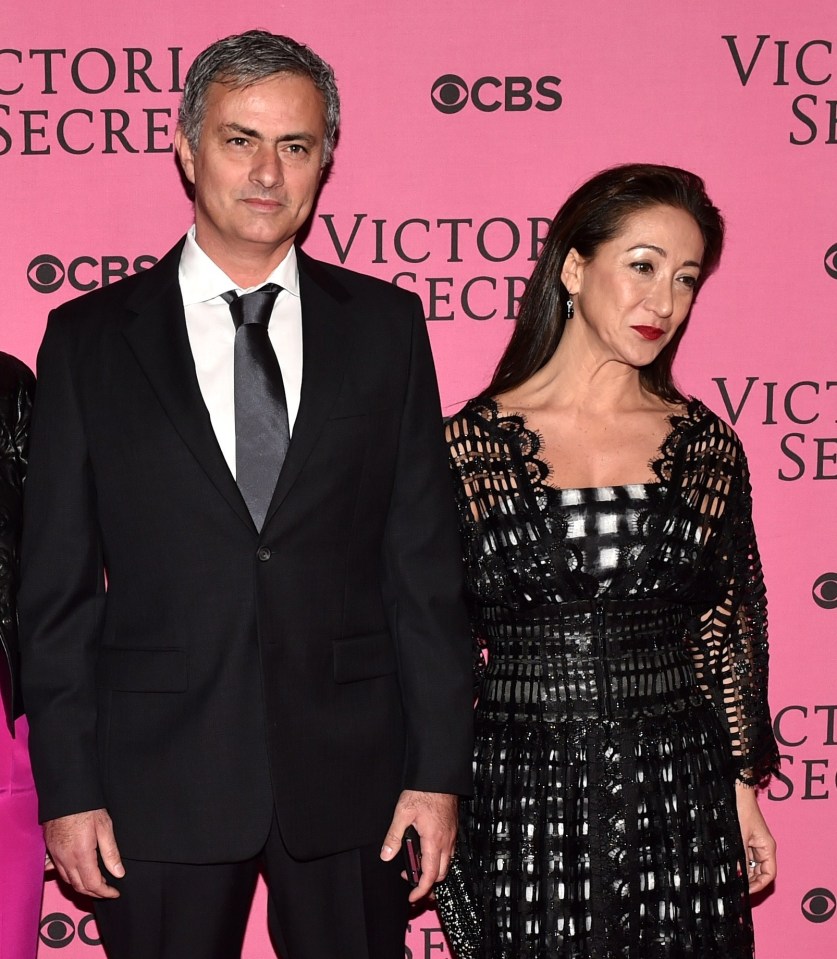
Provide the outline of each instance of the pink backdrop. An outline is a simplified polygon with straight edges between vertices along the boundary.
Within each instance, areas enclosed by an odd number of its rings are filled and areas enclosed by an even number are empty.
[[[833,649],[837,610],[837,554],[834,519],[837,472],[837,375],[833,348],[837,290],[837,29],[833,0],[677,3],[647,0],[641,4],[428,0],[410,5],[380,0],[262,4],[147,0],[124,9],[96,0],[75,9],[59,0],[17,1],[0,11],[0,169],[4,191],[0,257],[10,301],[0,346],[33,364],[49,308],[162,254],[190,225],[190,207],[180,186],[169,144],[181,80],[195,53],[219,37],[258,25],[308,42],[334,65],[345,105],[343,135],[305,246],[311,254],[415,288],[425,301],[445,406],[451,412],[483,384],[511,329],[509,316],[549,219],[572,187],[603,166],[630,160],[668,162],[698,170],[729,221],[729,240],[721,270],[701,294],[678,366],[681,384],[736,424],[751,457],[760,536],[771,602],[772,702],[785,766],[762,803],[780,844],[780,879],[756,912],[759,959],[832,959],[837,953],[837,834],[837,700]],[[66,945],[65,959],[99,957],[95,924],[48,882],[39,956]],[[447,953],[433,912],[412,922],[406,956],[446,958]],[[245,954],[248,959],[268,959],[263,888],[256,902]]]

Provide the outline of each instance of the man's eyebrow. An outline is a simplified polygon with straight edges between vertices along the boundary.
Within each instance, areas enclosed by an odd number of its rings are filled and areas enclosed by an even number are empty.
[[[225,132],[232,132],[241,134],[256,139],[263,139],[262,135],[259,131],[245,127],[235,122],[231,122],[222,125],[221,129]]]
[[[302,141],[308,143],[313,143],[316,141],[316,137],[312,134],[308,132],[291,132],[276,138],[276,142]]]
[[[222,125],[221,130],[228,133],[237,133],[252,139],[265,140],[264,136],[260,131],[243,126],[235,122],[230,122]],[[300,141],[308,143],[313,143],[316,139],[314,135],[308,132],[289,132],[276,138],[275,142],[279,143],[296,141]]]

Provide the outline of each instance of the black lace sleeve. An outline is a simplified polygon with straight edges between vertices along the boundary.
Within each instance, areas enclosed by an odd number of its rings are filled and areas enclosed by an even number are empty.
[[[682,482],[704,518],[705,549],[713,559],[710,566],[723,574],[718,584],[718,600],[699,617],[695,625],[693,655],[699,680],[727,724],[738,779],[747,785],[762,786],[778,768],[779,754],[773,733],[767,696],[768,680],[767,604],[761,564],[752,519],[751,489],[746,457],[737,436],[727,424],[715,417],[694,447]]]
[[[485,472],[483,462],[485,451],[472,423],[461,414],[446,421],[445,432],[449,450],[449,460],[458,512],[464,564],[467,572],[475,561],[473,547],[478,535],[479,513],[474,494],[480,485],[479,476]],[[474,696],[478,697],[486,665],[486,641],[479,631],[477,619],[472,608],[470,619],[471,623]],[[469,604],[473,608],[473,599],[469,598]]]

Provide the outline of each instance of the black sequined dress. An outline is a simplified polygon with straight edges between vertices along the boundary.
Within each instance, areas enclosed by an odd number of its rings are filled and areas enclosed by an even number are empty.
[[[489,660],[478,693],[474,800],[463,808],[463,831],[470,854],[485,926],[484,959],[742,959],[753,955],[753,934],[733,780],[763,784],[778,763],[766,699],[767,657],[764,589],[751,520],[749,481],[744,453],[734,432],[697,400],[676,418],[653,469],[658,482],[587,490],[558,490],[549,484],[549,466],[538,458],[540,441],[521,416],[503,413],[491,399],[474,400],[447,425],[459,505],[478,662],[486,645]]]

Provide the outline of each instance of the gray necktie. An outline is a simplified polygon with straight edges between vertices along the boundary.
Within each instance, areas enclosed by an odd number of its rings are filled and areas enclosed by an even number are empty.
[[[268,326],[274,302],[282,287],[270,282],[257,290],[239,297],[233,290],[221,295],[229,304],[236,330],[234,349],[234,387],[236,454],[236,481],[256,527],[261,530],[265,517],[289,443],[289,422],[284,387],[280,367],[268,335]]]

